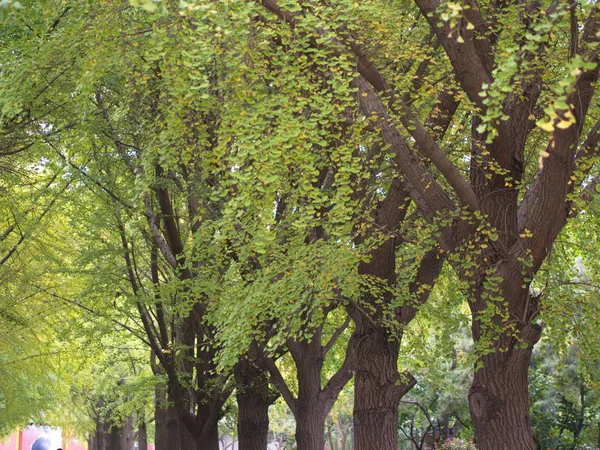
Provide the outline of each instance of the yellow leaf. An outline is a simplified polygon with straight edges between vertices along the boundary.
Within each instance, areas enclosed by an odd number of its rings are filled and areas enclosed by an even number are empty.
[[[536,119],[534,115],[532,114],[531,113],[528,117],[528,120],[534,120]]]
[[[564,120],[561,120],[556,126],[561,129],[565,129],[569,128],[572,124],[572,122]]]
[[[524,232],[519,235],[522,238],[528,238],[533,236],[533,233],[528,229],[526,228],[522,231]]]
[[[536,122],[536,125],[540,128],[545,131],[550,132],[554,131],[554,123],[552,120],[547,122],[541,120]]]
[[[457,38],[457,42],[459,43],[463,43],[465,42],[463,38],[461,38],[463,37],[459,35]]]
[[[475,26],[470,22],[469,21],[466,27],[467,30],[474,30],[475,28]]]

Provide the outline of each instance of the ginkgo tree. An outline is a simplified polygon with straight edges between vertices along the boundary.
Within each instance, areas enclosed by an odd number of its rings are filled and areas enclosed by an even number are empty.
[[[1,69],[7,81],[1,91],[3,123],[28,124],[24,146],[35,136],[38,146],[102,199],[95,206],[106,221],[108,246],[122,258],[118,268],[126,277],[118,292],[138,311],[146,339],[168,380],[169,394],[179,418],[200,448],[217,448],[217,417],[232,388],[229,372],[218,372],[219,356],[232,368],[252,345],[276,354],[299,342],[322,352],[327,346],[311,342],[328,311],[344,307],[355,323],[347,354],[353,357],[355,442],[358,449],[396,449],[398,402],[416,381],[408,373],[401,375],[397,363],[403,331],[429,296],[446,260],[453,267],[471,311],[477,363],[468,399],[480,449],[535,448],[528,416],[527,374],[532,350],[542,332],[537,316],[551,301],[530,287],[563,226],[594,193],[600,123],[595,122],[599,23],[597,3],[466,1],[321,2],[277,0],[210,2],[135,1],[103,4],[46,2],[5,3]]]
[[[572,197],[591,185],[586,181],[593,172],[598,143],[598,124],[590,117],[598,74],[598,11],[595,4],[562,5],[555,2],[498,3],[415,1],[415,23],[406,33],[398,33],[394,14],[383,13],[389,9],[399,12],[402,2],[383,9],[375,2],[352,6],[373,15],[377,28],[352,11],[344,13],[355,19],[342,24],[334,21],[327,6],[301,2],[291,5],[266,0],[259,3],[296,31],[301,23],[313,23],[314,48],[323,48],[325,42],[338,44],[332,54],[346,53],[355,57],[360,106],[379,128],[384,142],[390,147],[399,179],[424,218],[439,225],[438,242],[440,251],[460,255],[453,265],[466,286],[464,290],[473,314],[473,335],[480,356],[469,397],[480,448],[535,448],[528,419],[527,373],[531,350],[540,337],[540,326],[535,322],[542,299],[528,288],[564,224],[576,207]],[[435,52],[416,61],[396,58],[408,36],[426,40]],[[432,107],[431,94],[438,95],[439,103],[433,105],[435,115],[454,124],[445,136],[437,137],[423,125]],[[407,92],[401,78],[417,77],[420,93]],[[434,65],[446,75],[435,83],[430,74]],[[357,446],[371,448],[361,438],[357,430]],[[361,385],[357,376],[356,399],[360,399]],[[414,29],[431,30],[417,34]]]

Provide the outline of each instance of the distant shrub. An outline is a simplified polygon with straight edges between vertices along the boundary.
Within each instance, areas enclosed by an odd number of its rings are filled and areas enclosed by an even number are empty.
[[[467,441],[462,439],[447,439],[443,444],[438,447],[437,446],[438,450],[478,450],[472,440]]]

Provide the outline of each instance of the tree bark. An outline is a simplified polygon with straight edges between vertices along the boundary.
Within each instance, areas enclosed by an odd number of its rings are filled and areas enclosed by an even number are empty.
[[[202,441],[197,443],[193,437],[188,430],[181,421],[178,421],[179,436],[179,440],[180,450],[185,450],[192,449],[196,448],[200,450],[208,449],[211,447],[204,446]]]
[[[267,375],[249,359],[244,357],[238,363],[234,369],[234,374],[237,386],[238,422],[238,428],[239,450],[263,450],[267,448],[268,440],[269,421],[268,410],[273,400],[269,394],[269,387]]]
[[[168,450],[168,438],[167,415],[167,411],[165,405],[166,399],[166,395],[163,388],[158,385],[155,389],[154,421],[155,423],[155,450]]]
[[[213,406],[209,404],[201,404],[198,407],[197,418],[198,416],[199,423],[203,424],[201,432],[197,441],[196,450],[219,450],[218,416],[214,416],[211,421],[210,415]],[[181,450],[188,450],[184,446]]]
[[[167,441],[166,439],[164,450],[182,450],[181,449],[180,433],[179,430],[180,426],[179,422],[179,418],[173,406],[168,406],[166,412],[166,423]],[[157,449],[158,450],[162,450],[164,449]]]
[[[316,411],[304,408],[302,408],[297,413],[296,439],[297,449],[300,450],[323,450],[325,446],[325,429],[326,411],[324,416],[322,411]]]
[[[148,443],[147,426],[145,422],[141,422],[138,428],[138,450],[148,450]]]
[[[480,450],[536,450],[529,418],[528,371],[532,348],[522,349],[515,348],[508,351],[493,353],[482,358],[484,366],[476,371],[472,385],[469,392],[469,401],[471,416],[477,432],[477,445]]]
[[[354,426],[355,448],[362,450],[397,450],[398,446],[397,426],[398,418],[398,406],[401,399],[417,382],[409,373],[400,375],[397,364],[399,349],[399,341],[391,339],[383,330],[372,327],[364,318],[358,321],[356,331],[358,344],[355,383],[354,410]]]
[[[121,427],[114,424],[109,425],[109,433],[105,435],[107,445],[106,446],[106,450],[125,450],[121,448]]]
[[[96,422],[96,428],[94,440],[95,442],[95,450],[105,450],[105,422],[97,417]]]
[[[133,416],[130,416],[123,424],[120,429],[120,446],[121,450],[134,450],[134,436],[133,438],[134,430],[133,428],[134,420]]]
[[[476,290],[470,305],[473,312],[472,333],[475,344],[481,348],[473,381],[469,393],[469,404],[472,419],[476,432],[479,450],[505,450],[514,449],[537,450],[529,417],[528,372],[533,348],[541,336],[541,327],[531,322],[539,308],[539,298],[531,295],[524,281],[518,265],[506,263],[497,265],[491,281],[482,276],[475,281]],[[490,311],[488,298],[496,298],[497,310]],[[502,280],[499,285],[494,284],[494,280]]]

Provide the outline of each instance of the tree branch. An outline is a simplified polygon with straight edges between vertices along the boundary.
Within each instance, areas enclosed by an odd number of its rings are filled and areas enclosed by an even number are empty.
[[[272,358],[265,355],[261,355],[260,360],[263,366],[264,366],[271,376],[271,381],[277,388],[281,394],[286,403],[294,415],[296,415],[296,400],[287,385],[275,363]]]
[[[347,315],[346,319],[342,325],[336,329],[327,343],[322,348],[322,352],[324,358],[335,343],[339,337],[348,327],[350,323],[351,319],[349,315]]]

